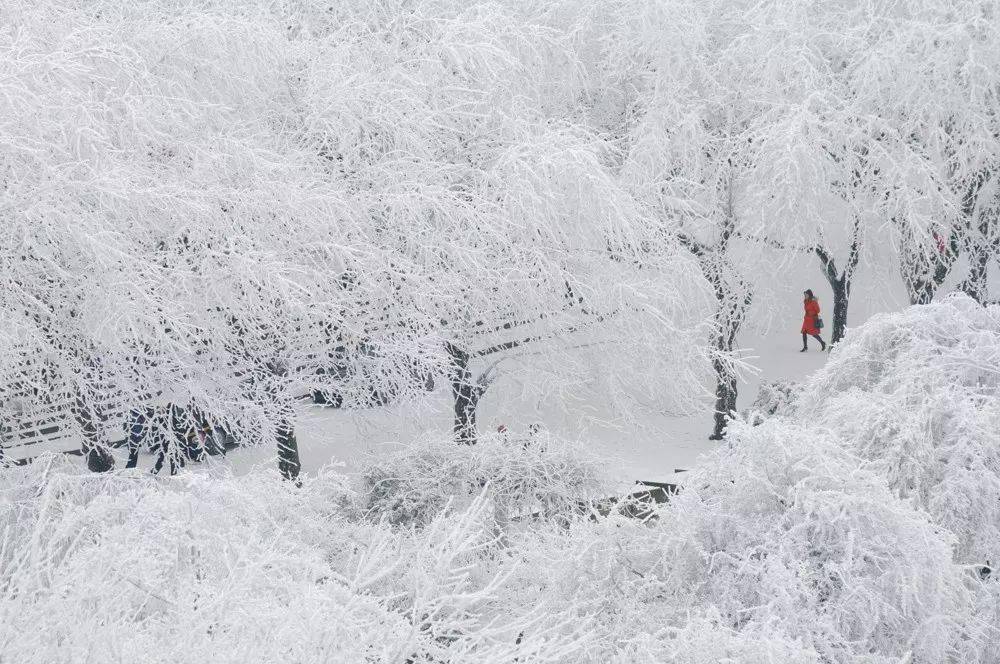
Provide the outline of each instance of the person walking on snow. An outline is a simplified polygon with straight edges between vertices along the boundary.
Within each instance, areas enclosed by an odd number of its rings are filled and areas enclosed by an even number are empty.
[[[822,326],[822,322],[820,318],[820,306],[811,289],[804,290],[804,318],[801,330],[803,346],[800,352],[806,352],[808,336],[815,338],[821,345],[821,350],[826,351],[826,345],[820,334],[820,330]]]

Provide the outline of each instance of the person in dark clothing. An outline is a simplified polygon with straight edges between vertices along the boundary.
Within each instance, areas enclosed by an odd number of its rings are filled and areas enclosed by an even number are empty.
[[[811,336],[821,344],[821,350],[825,352],[827,345],[820,335],[822,324],[820,316],[820,308],[818,300],[815,298],[810,288],[804,292],[804,317],[801,329],[803,346],[800,352],[805,352],[808,350],[807,343],[808,337]]]

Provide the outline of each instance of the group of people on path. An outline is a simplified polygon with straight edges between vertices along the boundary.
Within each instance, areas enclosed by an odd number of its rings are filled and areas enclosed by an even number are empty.
[[[810,336],[817,340],[821,345],[821,351],[827,350],[827,345],[820,335],[823,323],[820,313],[820,306],[811,289],[804,290],[804,317],[801,329],[802,341],[803,345],[800,352],[806,352],[808,349],[808,339]]]

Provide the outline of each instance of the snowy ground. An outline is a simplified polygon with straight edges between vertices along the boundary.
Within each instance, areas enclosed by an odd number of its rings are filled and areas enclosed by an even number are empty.
[[[614,478],[630,484],[637,480],[684,481],[675,471],[692,467],[701,455],[716,445],[707,439],[713,423],[709,405],[704,412],[683,416],[662,415],[639,432],[625,433],[619,428],[600,423],[599,410],[590,403],[582,408],[591,411],[585,415],[578,410],[540,412],[536,407],[524,406],[533,415],[519,418],[513,414],[526,412],[507,404],[502,412],[488,397],[481,405],[479,423],[482,430],[491,431],[503,423],[514,435],[522,433],[531,422],[539,422],[554,433],[573,439],[585,440],[589,448],[608,459],[607,469]],[[305,472],[313,472],[328,463],[342,464],[347,473],[355,470],[360,459],[387,447],[416,443],[423,438],[446,435],[451,423],[449,394],[443,389],[422,405],[353,412],[303,406],[299,431],[300,450]],[[757,370],[740,381],[738,406],[741,410],[751,404],[761,383],[784,379],[798,382],[823,365],[829,355],[821,352],[813,339],[808,353],[800,353],[801,289],[812,288],[820,299],[828,325],[832,322],[832,298],[814,264],[808,262],[790,267],[786,278],[780,280],[765,302],[758,305],[741,339],[746,358]],[[860,272],[850,313],[851,326],[860,325],[875,313],[899,309],[906,305],[902,288],[892,281],[881,287],[871,275]],[[240,450],[228,460],[238,472],[245,472],[258,464],[275,464],[273,449]]]
[[[450,424],[448,394],[441,390],[426,407],[401,407],[364,412],[352,412],[304,405],[300,416],[299,439],[304,471],[313,472],[327,463],[341,463],[347,471],[354,470],[359,459],[385,446],[414,443],[423,438],[446,432]],[[638,479],[670,482],[677,469],[690,468],[701,454],[715,445],[707,439],[712,427],[711,411],[680,417],[664,416],[650,427],[650,433],[627,436],[616,428],[599,425],[594,418],[573,418],[573,414],[551,414],[542,420],[544,427],[568,437],[586,440],[595,453],[607,457],[609,471],[617,478],[631,482]],[[823,364],[828,356],[814,347],[807,353],[798,353],[798,339],[795,335],[773,333],[757,338],[747,349],[748,358],[761,370],[755,375],[747,375],[740,386],[739,407],[743,408],[753,402],[760,382],[782,379],[800,380]],[[274,463],[273,450],[262,448],[231,453],[229,461],[241,473],[256,465]],[[510,415],[497,412],[485,401],[481,418],[483,429],[490,430],[502,422],[516,435],[523,427],[511,423]]]
[[[535,403],[497,402],[488,396],[480,406],[479,423],[481,431],[493,431],[502,423],[514,435],[523,434],[529,424],[537,423],[561,437],[584,441],[592,451],[606,458],[609,475],[629,485],[637,480],[684,481],[675,471],[692,467],[701,455],[715,446],[707,438],[712,426],[711,406],[707,401],[703,412],[680,416],[667,414],[652,415],[641,429],[615,427],[595,403],[557,409]],[[364,457],[392,447],[448,435],[451,424],[451,403],[447,389],[440,389],[421,403],[358,411],[329,409],[305,404],[301,406],[298,431],[303,470],[309,474],[332,462],[352,473]],[[813,288],[820,300],[829,325],[831,321],[832,297],[813,263],[790,266],[784,278],[776,280],[770,293],[759,299],[740,338],[745,358],[756,370],[743,376],[739,386],[738,409],[749,407],[761,383],[783,379],[800,381],[824,364],[827,357],[813,340],[808,354],[800,352],[801,288]],[[858,277],[850,312],[850,324],[857,327],[875,313],[901,309],[906,301],[898,280],[877,280],[862,270]],[[238,473],[245,473],[255,466],[276,464],[272,447],[232,451],[225,461]],[[74,446],[62,440],[60,450]],[[499,383],[493,390],[510,389]]]
[[[537,403],[499,406],[488,397],[480,404],[479,429],[492,432],[502,423],[515,435],[523,433],[529,424],[538,422],[557,435],[583,441],[597,454],[608,458],[607,469],[612,476],[631,485],[635,480],[684,481],[675,471],[693,467],[701,455],[716,445],[707,439],[712,427],[712,411],[708,402],[703,412],[683,416],[655,415],[643,430],[627,432],[603,422],[599,407],[587,403],[575,408],[540,408]],[[756,370],[741,377],[737,407],[741,410],[752,404],[761,383],[782,380],[801,381],[824,364],[828,357],[811,338],[809,353],[800,353],[801,291],[811,287],[819,299],[827,326],[832,325],[832,294],[812,256],[786,266],[758,291],[750,316],[739,339],[745,358]],[[329,463],[339,464],[348,472],[354,471],[365,454],[377,454],[378,450],[445,435],[451,428],[451,406],[447,390],[441,390],[423,404],[350,412],[303,405],[299,425],[299,440],[304,472],[313,472]],[[887,266],[877,275],[862,263],[856,275],[849,313],[849,328],[859,326],[877,313],[900,310],[909,305],[899,276]],[[258,465],[275,464],[274,451],[268,447],[234,452],[227,461],[240,473]],[[966,272],[960,264],[941,293],[951,290]],[[829,341],[829,328],[822,335]]]

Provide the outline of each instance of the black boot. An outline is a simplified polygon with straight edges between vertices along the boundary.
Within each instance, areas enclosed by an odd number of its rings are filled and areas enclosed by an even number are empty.
[[[799,351],[801,352],[806,352],[807,350],[807,338],[806,334],[802,334],[803,348]]]

